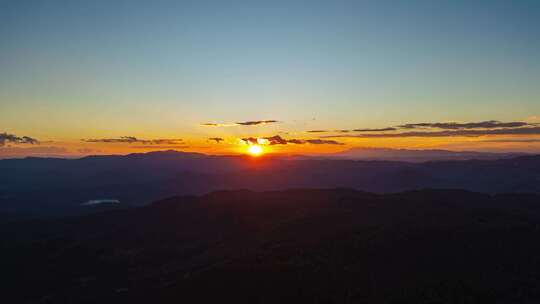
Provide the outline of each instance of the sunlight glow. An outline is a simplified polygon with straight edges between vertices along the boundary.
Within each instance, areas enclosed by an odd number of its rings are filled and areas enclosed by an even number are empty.
[[[261,146],[259,145],[250,145],[248,149],[248,153],[253,156],[258,156],[262,154],[263,152],[263,150]]]

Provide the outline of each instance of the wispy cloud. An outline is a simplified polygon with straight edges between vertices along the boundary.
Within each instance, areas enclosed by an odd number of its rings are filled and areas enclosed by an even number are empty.
[[[255,121],[251,121],[241,122],[236,122],[237,125],[242,125],[246,126],[257,125],[266,124],[275,123],[279,122],[276,120],[259,120]]]
[[[235,123],[203,123],[200,125],[210,127],[224,127],[237,126],[237,124]]]
[[[135,137],[129,136],[121,136],[123,137],[115,138],[91,139],[80,139],[82,141],[90,143],[126,143],[130,144],[135,143],[140,143],[146,145],[173,145],[183,143],[183,139],[139,139]]]
[[[308,133],[346,133],[355,132],[362,133],[383,132],[404,131],[413,129],[432,130],[457,130],[496,129],[509,128],[507,129],[515,128],[532,127],[539,126],[539,124],[535,123],[516,121],[518,122],[502,122],[494,120],[488,120],[490,121],[472,122],[463,123],[455,122],[440,122],[410,123],[396,126],[380,128],[359,128],[351,130],[335,130],[317,129],[305,131]],[[387,137],[400,137],[398,136],[390,135]],[[333,135],[328,137],[334,137]],[[357,137],[356,135],[351,137]]]
[[[355,129],[351,131],[360,132],[379,132],[394,131],[398,129],[393,127],[392,127],[389,127],[385,128],[376,128],[372,129],[368,128],[360,129]]]
[[[39,142],[38,140],[27,136],[24,136],[20,137],[12,134],[4,133],[0,133],[0,147],[4,146],[6,143],[21,144],[38,144]]]
[[[183,142],[183,139],[153,139],[151,140],[140,140],[140,142],[144,144],[155,145],[172,145],[179,144]]]
[[[466,136],[475,137],[489,135],[540,135],[540,127],[528,127],[526,128],[507,128],[495,129],[473,130],[469,129],[461,130],[428,131],[413,131],[397,133],[370,133],[362,134],[340,135],[332,135],[322,136],[322,138],[389,138],[412,137],[449,137]]]
[[[344,144],[334,140],[312,139],[286,139],[278,135],[275,136],[258,138],[253,137],[243,138],[241,139],[244,143],[249,144],[275,145],[280,145],[295,144],[299,145],[308,144],[321,145],[319,144],[336,145],[344,145]]]
[[[540,143],[540,138],[517,138],[515,139],[496,139],[482,140],[482,142],[502,143]]]
[[[334,140],[330,140],[314,139],[308,139],[304,141],[310,144],[314,144],[317,145],[321,144],[338,145],[344,145],[344,143],[341,143]]]
[[[261,125],[268,124],[277,123],[280,121],[274,120],[256,120],[252,121],[237,122],[231,123],[214,123],[210,122],[208,123],[204,123],[200,124],[203,126],[214,127],[221,127],[242,126],[248,126]]]
[[[224,141],[224,139],[220,137],[212,137],[207,139],[210,141],[214,141],[219,144],[220,142]]]
[[[245,143],[248,144],[260,144],[258,143],[265,144],[262,141],[262,137],[261,139],[253,137],[249,137],[245,138],[241,138],[240,140]]]
[[[347,133],[351,132],[351,130],[341,129],[339,130],[309,130],[305,132],[310,133],[327,133],[331,132],[340,133]]]
[[[362,128],[350,130],[345,129],[333,130],[325,130],[323,129],[309,130],[305,132],[309,133],[340,133],[361,132],[380,132],[393,131],[398,130],[397,128],[393,127],[388,127],[386,128]]]
[[[417,123],[411,123],[400,125],[394,127],[378,128],[370,128],[354,129],[355,134],[347,134],[345,135],[339,134],[320,136],[320,138],[389,138],[412,137],[442,137],[465,136],[475,137],[487,135],[533,135],[540,134],[540,125],[536,123],[523,122],[519,121],[509,122],[502,122],[493,120],[487,121],[461,123],[457,122],[439,122]],[[314,133],[332,132],[325,130],[310,130]]]
[[[407,129],[424,128],[447,129],[447,130],[470,129],[484,129],[507,128],[515,128],[528,126],[532,125],[526,122],[502,122],[494,120],[489,120],[491,121],[473,122],[466,123],[450,122],[422,123],[403,124],[397,127]]]

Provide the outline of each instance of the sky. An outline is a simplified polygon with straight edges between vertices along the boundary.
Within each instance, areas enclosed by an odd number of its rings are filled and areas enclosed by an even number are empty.
[[[258,144],[275,153],[329,153],[362,146],[394,148],[540,152],[540,52],[540,2],[520,0],[386,1],[280,1],[51,1],[0,1],[0,157],[35,155],[75,156],[93,154],[126,153],[171,149],[217,154],[243,153],[253,142],[248,138],[259,138]],[[425,123],[408,129],[402,126]]]

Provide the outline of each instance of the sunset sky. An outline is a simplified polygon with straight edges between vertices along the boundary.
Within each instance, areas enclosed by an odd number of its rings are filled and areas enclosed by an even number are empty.
[[[79,156],[91,154],[126,153],[171,149],[216,154],[245,153],[249,145],[260,144],[269,152],[316,154],[336,152],[356,147],[540,152],[540,1],[460,1],[338,1],[37,1],[1,1],[0,9],[0,157],[36,155]]]

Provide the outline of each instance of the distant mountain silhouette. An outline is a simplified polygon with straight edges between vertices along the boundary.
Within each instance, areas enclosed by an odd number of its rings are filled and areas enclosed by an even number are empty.
[[[345,189],[329,190],[292,190],[275,192],[219,191],[200,197],[188,196],[166,199],[144,207],[112,211],[81,217],[29,221],[0,225],[0,251],[5,303],[356,303],[540,303],[540,199],[539,195],[515,194],[488,195],[458,190],[427,190],[381,195]]]
[[[418,162],[434,161],[453,160],[492,160],[510,158],[527,155],[524,153],[494,153],[486,152],[464,151],[454,151],[435,149],[414,150],[408,149],[374,148],[375,147],[356,147],[345,151],[328,155],[324,157],[355,160],[382,160],[395,161]]]
[[[263,157],[257,159],[240,156],[211,156],[202,154],[168,151],[143,154],[133,154],[125,156],[95,156],[78,159],[60,159],[36,158],[0,160],[0,219],[14,219],[18,217],[75,214],[91,212],[98,210],[142,205],[160,199],[176,195],[201,195],[212,191],[229,189],[274,190],[293,188],[327,188],[344,187],[373,192],[385,193],[428,188],[448,188],[490,193],[513,192],[540,192],[540,156],[524,156],[510,159],[455,161],[443,161],[419,163],[380,161],[365,161]],[[121,204],[80,205],[86,202],[101,199],[118,200]]]

